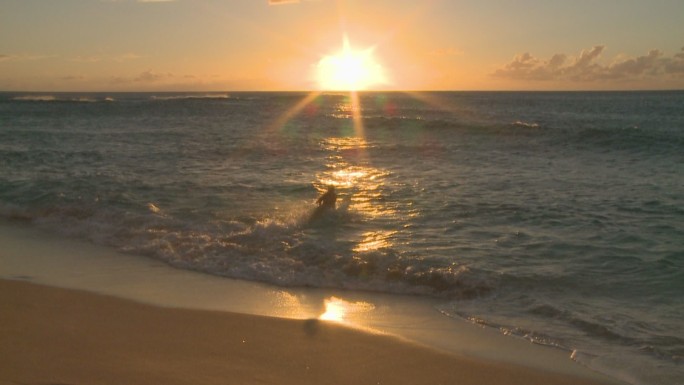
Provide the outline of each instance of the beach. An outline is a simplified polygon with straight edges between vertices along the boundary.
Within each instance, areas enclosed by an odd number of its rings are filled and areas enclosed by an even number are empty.
[[[377,384],[604,384],[610,383],[447,354],[388,336],[373,334],[318,320],[296,320],[222,312],[159,307],[92,293],[0,279],[0,338],[3,342],[0,346],[0,383],[103,384]]]
[[[38,231],[16,222],[0,223],[0,279],[0,384],[28,383],[91,384],[123,383],[134,384],[183,383],[290,384],[401,384],[478,383],[613,384],[617,382],[571,361],[564,351],[536,345],[465,322],[455,322],[428,308],[434,305],[420,298],[312,289],[281,288],[246,281],[230,280],[175,268],[141,256],[125,255],[107,248]]]

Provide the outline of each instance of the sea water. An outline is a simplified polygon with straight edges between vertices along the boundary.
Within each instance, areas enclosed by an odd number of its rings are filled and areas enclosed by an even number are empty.
[[[684,92],[515,93],[447,92],[443,93],[153,93],[65,93],[0,93],[0,218],[164,261],[174,267],[289,287],[316,287],[378,292],[436,299],[444,317],[463,318],[537,343],[565,349],[577,362],[635,384],[679,384],[684,382]],[[332,184],[338,193],[337,211],[314,217],[315,199]]]

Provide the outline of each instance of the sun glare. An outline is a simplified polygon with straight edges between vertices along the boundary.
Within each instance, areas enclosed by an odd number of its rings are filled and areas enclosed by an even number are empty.
[[[363,314],[366,314],[375,309],[375,305],[364,301],[350,302],[333,296],[324,300],[325,312],[318,317],[318,319],[326,321],[345,322],[349,316],[353,316],[357,317]]]
[[[356,51],[351,49],[348,39],[345,36],[343,50],[336,54],[323,57],[319,62],[317,66],[317,79],[320,89],[330,91],[357,91],[366,90],[388,83],[382,66],[375,59],[373,53],[374,49],[370,48],[360,51]]]

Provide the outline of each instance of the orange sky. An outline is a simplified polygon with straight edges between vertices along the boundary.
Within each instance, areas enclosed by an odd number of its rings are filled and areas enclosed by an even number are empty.
[[[507,90],[650,89],[684,89],[684,3],[680,0],[651,2],[624,0],[618,3],[606,0],[562,2],[534,0],[500,1],[318,0],[282,1],[270,0],[50,0],[0,0],[0,91],[151,91],[314,90],[332,84],[317,77],[319,62],[342,52],[345,35],[353,52],[370,52],[375,68],[382,68],[382,81],[372,82],[371,89],[412,90]]]

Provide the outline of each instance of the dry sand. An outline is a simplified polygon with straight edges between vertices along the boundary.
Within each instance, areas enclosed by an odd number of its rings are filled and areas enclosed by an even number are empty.
[[[332,323],[315,320],[294,320],[230,313],[158,307],[91,293],[50,287],[17,281],[0,280],[0,384],[128,384],[170,385],[175,384],[430,384],[511,384],[559,384],[605,384],[610,383],[480,360],[443,353],[387,336],[371,334]]]

